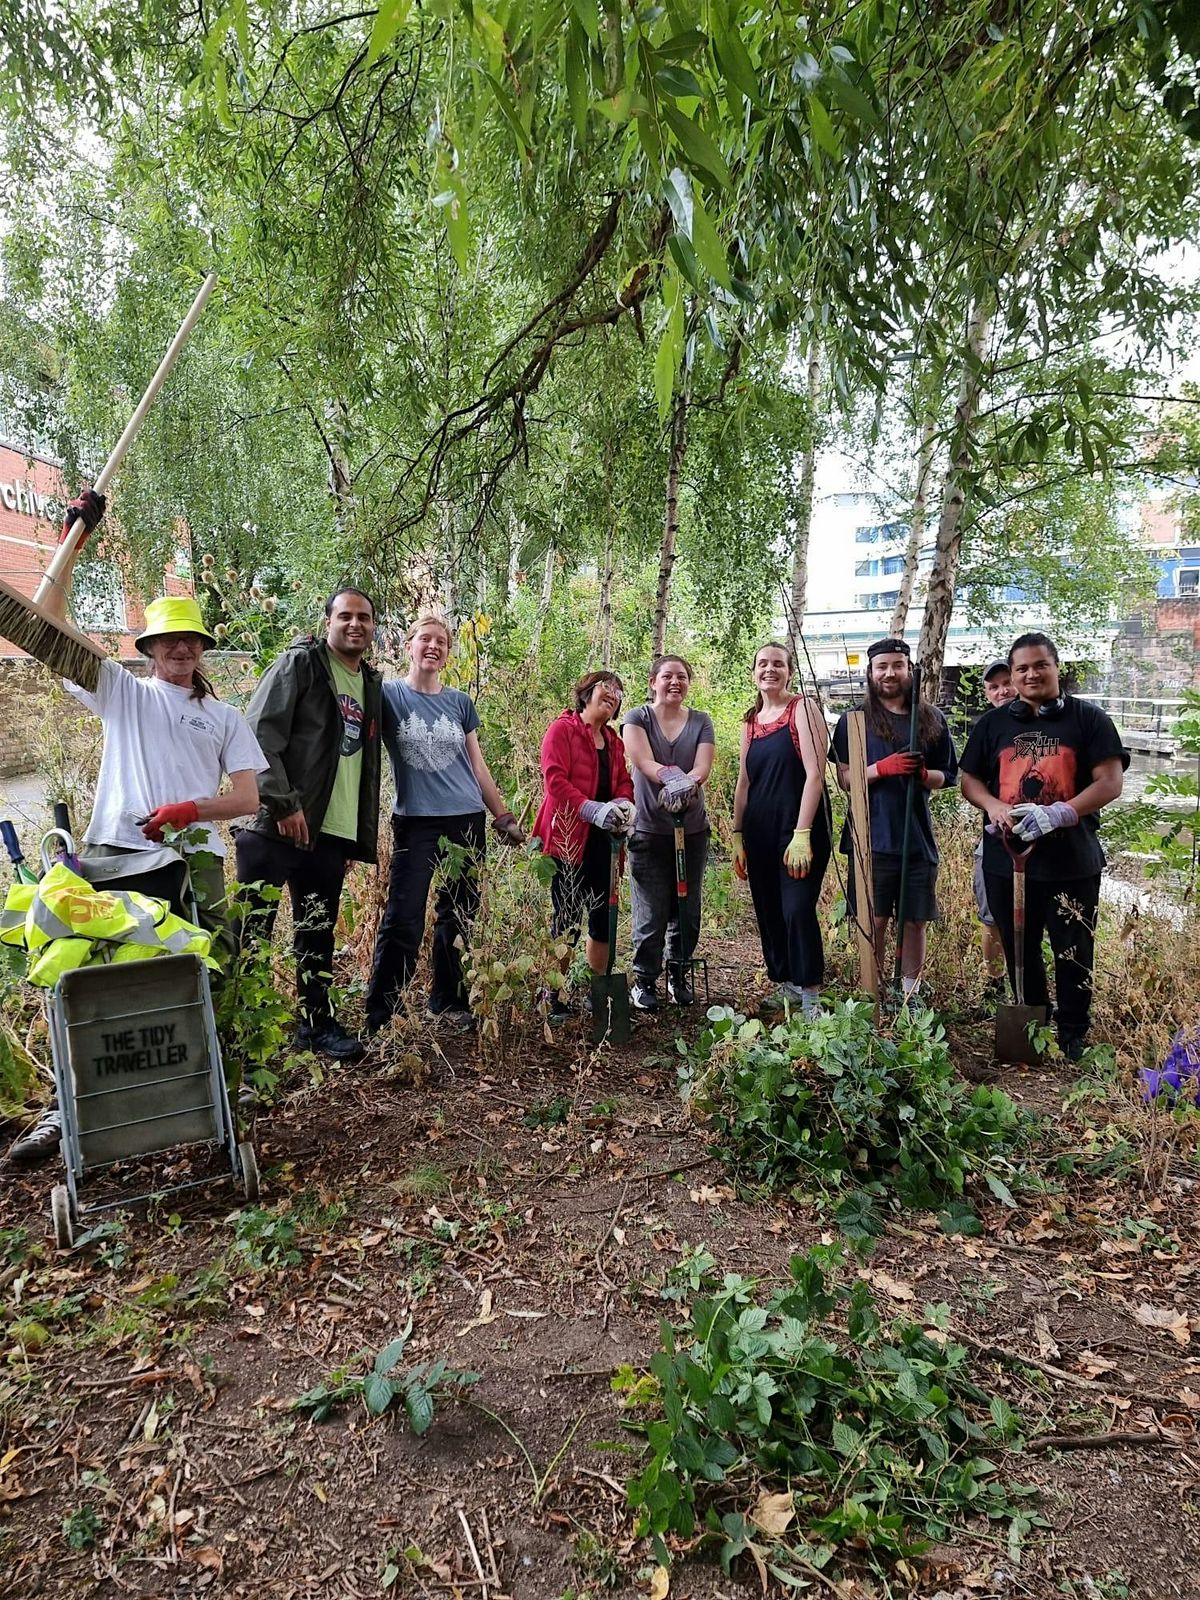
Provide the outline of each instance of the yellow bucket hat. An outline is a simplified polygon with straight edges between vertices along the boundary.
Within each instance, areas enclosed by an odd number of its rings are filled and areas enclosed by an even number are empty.
[[[166,634],[191,633],[202,637],[209,646],[217,642],[204,624],[197,601],[189,596],[167,596],[155,600],[146,605],[144,630],[134,641],[137,649],[144,654],[149,654],[147,647],[155,638]]]

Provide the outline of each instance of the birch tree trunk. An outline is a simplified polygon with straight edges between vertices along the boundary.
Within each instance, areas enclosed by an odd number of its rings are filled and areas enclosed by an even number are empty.
[[[678,528],[679,490],[687,444],[687,429],[690,383],[686,380],[675,400],[671,423],[663,535],[661,549],[652,642],[652,656],[665,652],[671,577],[675,559]]]
[[[982,358],[990,320],[990,307],[981,294],[972,301],[968,324],[966,345],[956,404],[950,462],[945,475],[936,542],[917,654],[932,699],[938,698],[959,562],[966,497],[966,471],[969,465],[972,430],[981,390],[983,365]]]
[[[799,489],[797,497],[788,625],[788,636],[793,660],[799,662],[802,627],[806,605],[807,565],[814,499],[816,458],[819,442],[818,412],[821,389],[821,349],[814,339],[811,345],[807,370],[807,391],[809,426],[808,442],[802,458]]]
[[[890,637],[903,638],[906,625],[925,528],[929,483],[932,473],[934,437],[936,418],[932,410],[924,420],[918,455],[918,467],[913,502],[909,535],[905,553],[905,563],[898,597],[890,625]]]
[[[530,660],[536,660],[540,652],[543,629],[551,602],[556,559],[556,547],[552,540],[546,551],[541,589],[535,621],[531,636],[529,655]]]

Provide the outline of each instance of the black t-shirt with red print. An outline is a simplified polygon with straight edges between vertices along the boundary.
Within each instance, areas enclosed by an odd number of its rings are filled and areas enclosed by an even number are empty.
[[[1118,757],[1126,768],[1130,760],[1116,727],[1106,713],[1092,703],[1066,695],[1061,710],[1045,716],[1020,717],[1006,705],[989,710],[973,728],[960,761],[960,770],[981,780],[992,794],[1010,806],[1071,801],[1092,783],[1096,764]],[[1040,840],[1025,864],[1028,878],[1042,881],[1071,880],[1093,876],[1103,870],[1104,856],[1098,839],[1099,813],[1082,817],[1078,826],[1057,830]],[[999,874],[1011,872],[1011,861],[997,832],[989,828],[984,832],[984,869]]]

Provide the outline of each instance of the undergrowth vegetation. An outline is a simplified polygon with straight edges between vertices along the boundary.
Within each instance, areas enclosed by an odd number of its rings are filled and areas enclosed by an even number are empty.
[[[820,1247],[790,1260],[790,1282],[769,1292],[753,1278],[707,1276],[679,1327],[662,1322],[661,1345],[644,1376],[624,1367],[613,1381],[629,1409],[642,1415],[628,1425],[644,1439],[648,1460],[625,1487],[641,1534],[650,1536],[658,1560],[668,1564],[673,1549],[696,1538],[717,1548],[724,1569],[743,1554],[755,1561],[765,1590],[770,1576],[792,1589],[851,1560],[912,1576],[904,1564],[928,1542],[947,1539],[956,1520],[968,1515],[1010,1520],[1010,1546],[1038,1520],[1020,1507],[1029,1492],[1001,1481],[987,1450],[1020,1440],[1021,1420],[1004,1399],[987,1395],[969,1376],[966,1348],[941,1332],[946,1307],[926,1307],[926,1323],[883,1324],[866,1283],[832,1285],[828,1275],[843,1260],[837,1247]],[[845,1326],[829,1326],[835,1311]]]

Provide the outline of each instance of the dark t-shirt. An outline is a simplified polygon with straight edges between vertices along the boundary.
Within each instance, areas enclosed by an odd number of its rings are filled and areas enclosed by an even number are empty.
[[[1021,718],[1013,715],[1009,705],[987,711],[972,730],[961,760],[961,770],[983,781],[989,792],[1009,805],[1071,801],[1093,781],[1095,765],[1118,756],[1126,768],[1130,759],[1112,719],[1091,703],[1068,696],[1058,716]],[[1083,817],[1078,826],[1057,830],[1040,840],[1028,859],[1025,870],[1029,878],[1044,881],[1081,879],[1101,872],[1105,859],[1098,839],[1099,813]],[[984,871],[1000,874],[1011,873],[1012,863],[997,832],[988,828],[984,834]]]
[[[876,778],[869,786],[872,850],[898,855],[902,852],[908,785],[907,777]],[[957,783],[958,763],[944,715],[937,707],[931,708],[938,724],[936,734],[921,744],[926,768],[944,773],[946,788]],[[928,790],[919,783],[915,790],[910,850],[913,857],[936,863],[939,859],[931,822]],[[909,746],[910,714],[884,712],[892,729],[892,739],[884,740],[867,724],[866,731],[868,766]],[[841,714],[832,738],[832,754],[839,763],[849,763],[848,713]],[[852,850],[848,818],[838,847],[844,855]]]

